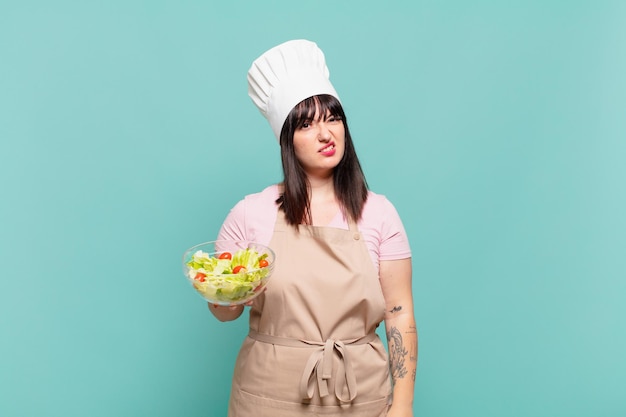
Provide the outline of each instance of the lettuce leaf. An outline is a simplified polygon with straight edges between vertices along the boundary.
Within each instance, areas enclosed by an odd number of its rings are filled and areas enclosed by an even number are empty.
[[[270,268],[259,268],[259,260],[267,258],[268,254],[260,254],[252,249],[242,249],[234,253],[231,260],[225,259],[219,259],[202,251],[195,252],[187,263],[188,269],[188,276],[196,290],[207,299],[229,303],[243,300],[255,296],[255,290],[270,273]],[[247,268],[236,274],[232,273],[233,268],[239,265]],[[205,280],[201,282],[194,279],[199,272],[206,275]]]

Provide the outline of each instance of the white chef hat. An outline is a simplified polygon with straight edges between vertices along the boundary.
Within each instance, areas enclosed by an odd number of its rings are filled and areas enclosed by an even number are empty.
[[[279,141],[282,127],[290,111],[301,101],[312,96],[323,94],[329,94],[339,99],[338,95],[329,80],[329,71],[326,65],[324,54],[315,43],[307,40],[292,40],[274,47],[267,51],[254,61],[248,72],[248,94],[263,115],[269,122],[275,136]]]

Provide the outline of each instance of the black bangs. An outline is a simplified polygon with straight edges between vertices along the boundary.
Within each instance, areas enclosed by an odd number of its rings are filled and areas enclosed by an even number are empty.
[[[327,115],[336,117],[338,116],[344,119],[345,117],[343,113],[342,107],[338,99],[333,96],[324,94],[307,98],[295,106],[292,115],[295,116],[292,122],[296,127],[301,127],[303,123],[313,121],[317,112],[318,115],[318,119],[326,120]]]

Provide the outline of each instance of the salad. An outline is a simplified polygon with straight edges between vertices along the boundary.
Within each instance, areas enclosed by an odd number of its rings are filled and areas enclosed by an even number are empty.
[[[186,263],[188,268],[187,275],[195,289],[208,301],[226,304],[231,304],[246,301],[256,296],[259,290],[263,287],[271,272],[270,264],[268,260],[268,254],[262,254],[251,248],[237,250],[234,254],[229,252],[223,252],[213,255],[201,250],[196,251]]]

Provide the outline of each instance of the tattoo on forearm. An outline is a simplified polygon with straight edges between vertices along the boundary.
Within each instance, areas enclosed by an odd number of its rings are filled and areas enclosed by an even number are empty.
[[[407,369],[405,365],[405,360],[408,353],[404,346],[401,332],[395,327],[391,327],[387,333],[388,344],[390,360],[390,369],[392,378],[394,382],[405,377],[407,373]]]
[[[398,312],[402,310],[402,306],[394,306],[390,311],[390,313],[393,313]]]

